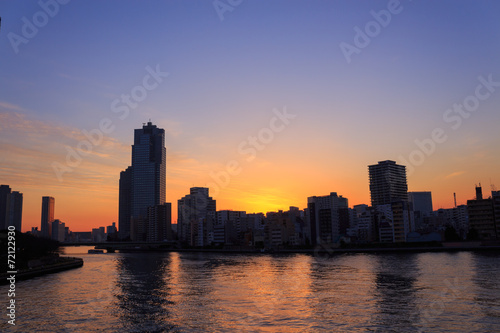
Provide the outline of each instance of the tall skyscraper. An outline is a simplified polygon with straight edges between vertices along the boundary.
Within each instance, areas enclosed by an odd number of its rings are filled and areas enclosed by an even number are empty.
[[[147,220],[148,208],[165,203],[166,193],[166,162],[165,131],[149,122],[140,129],[134,130],[134,143],[132,146],[132,166],[120,174],[119,215],[119,230],[121,238],[126,238],[131,236],[131,221],[135,220],[140,221]],[[129,210],[125,207],[130,207]]]
[[[42,201],[41,222],[41,236],[45,238],[52,238],[52,222],[54,221],[54,217],[55,199],[52,197],[46,196],[42,197]]]
[[[134,135],[134,144],[132,148],[132,209],[131,213],[132,217],[147,216],[147,207],[165,203],[166,193],[166,159],[165,136],[165,131],[149,122],[140,129],[136,129]]]
[[[378,164],[369,166],[369,175],[371,199],[372,206],[389,204],[400,201],[408,201],[408,191],[406,173],[406,167],[401,165],[395,164],[397,163],[389,160],[378,162]]]

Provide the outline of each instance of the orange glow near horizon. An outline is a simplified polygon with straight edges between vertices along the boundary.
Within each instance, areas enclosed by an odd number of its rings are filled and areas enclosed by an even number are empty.
[[[307,197],[327,195],[331,192],[336,192],[341,195],[348,198],[350,207],[359,204],[370,204],[370,200],[367,175],[363,174],[356,177],[345,176],[322,181],[322,175],[316,174],[315,180],[311,176],[306,182],[298,177],[301,170],[295,170],[298,176],[287,179],[279,178],[272,175],[264,178],[257,173],[234,176],[230,185],[220,190],[218,194],[213,198],[217,200],[217,210],[241,210],[253,213],[282,210],[287,211],[291,205],[304,209],[307,205]],[[23,231],[30,231],[32,226],[40,228],[41,200],[42,196],[53,196],[55,200],[55,218],[60,219],[73,231],[89,231],[93,228],[110,225],[115,221],[118,227],[118,175],[119,169],[114,184],[109,184],[105,191],[99,191],[93,187],[83,190],[68,188],[57,188],[44,190],[32,185],[28,186],[16,186],[15,182],[1,181],[10,185],[13,190],[23,192],[24,196],[23,219]],[[451,180],[442,182],[441,186],[434,185],[430,187],[428,181],[426,186],[414,186],[420,182],[421,176],[409,177],[409,191],[432,191],[434,209],[453,207],[453,192],[457,192],[457,204],[464,204],[474,196],[474,180],[459,183]],[[177,223],[177,200],[189,193],[189,185],[179,186],[169,186],[167,178],[167,202],[172,202],[172,222]],[[488,196],[489,188],[483,185],[483,193]],[[210,193],[216,193],[216,189],[210,189]]]
[[[177,222],[177,200],[188,194],[190,187],[201,186],[210,188],[210,194],[217,202],[217,210],[241,210],[253,213],[286,210],[292,205],[304,209],[307,205],[307,197],[328,195],[331,191],[348,198],[350,207],[359,204],[370,204],[367,166],[388,159],[397,160],[394,153],[379,159],[378,154],[371,152],[365,156],[353,156],[350,147],[334,144],[335,155],[307,149],[305,143],[297,142],[293,131],[284,131],[279,139],[265,147],[253,161],[247,161],[246,156],[235,153],[234,148],[238,146],[238,141],[221,146],[206,147],[204,141],[197,142],[202,146],[193,152],[177,146],[181,140],[175,137],[167,137],[167,177],[166,181],[167,201],[172,203],[172,223]],[[63,174],[62,180],[58,181],[51,165],[55,162],[64,163],[66,157],[66,146],[75,147],[82,135],[77,129],[58,127],[46,123],[32,121],[22,114],[0,113],[2,133],[7,140],[0,142],[0,149],[7,152],[0,168],[1,183],[23,193],[23,231],[30,231],[32,227],[40,228],[42,195],[55,197],[55,217],[66,223],[71,231],[89,231],[94,228],[118,223],[118,198],[119,174],[130,164],[130,139],[125,143],[109,137],[89,155],[83,157],[81,162]],[[431,156],[408,177],[409,191],[432,191],[434,209],[453,207],[453,193],[457,192],[457,201],[459,205],[474,197],[474,185],[483,180],[483,194],[488,197],[490,191],[489,184],[500,180],[492,177],[498,176],[495,166],[500,164],[500,157],[494,154],[469,157]],[[241,169],[240,173],[231,177],[224,183],[212,176],[222,173],[228,160],[237,160]],[[337,160],[335,156],[352,156]],[[54,131],[58,136],[46,136]],[[298,149],[305,153],[297,154]]]

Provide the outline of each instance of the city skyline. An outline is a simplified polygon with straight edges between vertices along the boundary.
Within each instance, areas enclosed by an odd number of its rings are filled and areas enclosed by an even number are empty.
[[[7,0],[1,4],[0,56],[4,62],[0,98],[0,181],[23,193],[23,232],[40,226],[40,197],[49,196],[57,199],[57,217],[74,231],[84,231],[118,221],[119,174],[130,164],[131,130],[150,120],[165,130],[167,152],[166,201],[172,203],[172,223],[177,220],[177,201],[196,186],[208,186],[218,208],[259,212],[285,210],[290,206],[307,207],[307,197],[337,192],[348,198],[350,206],[370,203],[367,166],[377,161],[392,160],[408,167],[408,191],[432,191],[434,209],[454,207],[453,192],[459,205],[474,197],[474,185],[481,183],[488,194],[490,183],[500,186],[498,148],[500,141],[495,125],[499,123],[500,83],[498,32],[500,28],[496,15],[500,5],[494,1],[432,3],[402,1],[393,9],[387,1],[359,2],[295,1],[264,3],[246,1],[223,14],[215,9],[212,1],[192,3],[168,2],[156,6],[125,1],[105,3],[99,12],[86,3],[71,2],[61,6],[30,38],[23,36],[23,26],[44,9],[36,2],[23,4]],[[122,17],[133,17],[133,24],[123,26]],[[13,34],[28,40],[13,45]],[[356,46],[357,51],[347,56],[346,45]],[[379,33],[365,30],[378,25]]]
[[[388,164],[390,166],[394,165],[402,170],[404,177],[405,181],[404,182],[407,193],[413,192],[414,193],[432,193],[432,191],[413,191],[408,187],[406,187],[406,166],[397,165],[395,161],[387,160],[379,161],[378,160],[378,164],[368,165],[368,177],[367,182],[368,186],[368,193],[370,197],[370,190],[371,186],[370,180],[372,176],[371,174],[373,169],[386,169]],[[49,196],[42,196],[42,208],[41,212],[42,224],[38,223],[38,225],[30,225],[28,228],[23,222],[23,231],[30,231],[32,227],[37,227],[43,234],[44,209],[50,211],[49,215],[53,216],[54,208],[54,198]],[[274,210],[258,211],[249,211],[242,208],[242,211],[254,213],[265,213],[279,211],[284,211],[291,207],[295,207],[294,205],[285,203],[279,208]],[[138,129],[134,130],[135,135],[134,136],[138,139],[137,132],[138,131],[144,132],[144,128],[152,127],[156,128],[157,127],[150,122],[146,123],[143,123],[143,129],[139,130]],[[367,202],[363,202],[351,204],[348,205],[349,209],[355,207],[353,206],[369,204],[374,207],[373,202],[373,198]],[[123,175],[127,174],[127,171],[132,171],[131,165],[126,170],[122,170],[119,177],[120,179],[118,187],[120,187],[121,182]],[[303,206],[297,205],[297,207],[301,207],[300,209],[308,208],[308,201],[310,197],[304,199],[306,203]],[[456,205],[463,205],[468,203],[466,202],[476,198],[476,196],[472,196],[465,199],[465,203],[461,203]],[[240,209],[234,209],[234,207],[226,207],[219,210],[224,210],[233,211],[237,211]],[[47,208],[49,204],[45,200],[52,200],[51,208]],[[160,200],[158,202],[161,206],[163,203],[172,204],[165,201]],[[390,181],[389,183],[383,185],[387,185],[387,190],[390,191],[391,186],[389,185]],[[164,188],[158,191],[165,191],[165,184],[159,186]],[[95,224],[90,227],[102,227],[102,225]],[[454,204],[448,207],[440,207],[435,209],[444,208],[452,208]],[[218,183],[216,178],[214,178],[214,184],[216,184],[216,189]],[[202,187],[192,187],[189,189],[192,193],[193,188],[204,188]],[[158,198],[165,198],[165,195],[160,194]],[[491,188],[496,190],[496,187],[491,183]],[[175,200],[175,202],[183,200],[185,197]],[[131,201],[127,201],[124,205],[131,204]],[[118,220],[107,223],[109,224],[120,221]],[[164,161],[165,155],[165,151],[162,158]],[[481,183],[479,183],[474,186],[481,186]],[[140,141],[136,139],[135,142],[136,144]],[[473,193],[477,195],[477,187],[475,192]],[[431,204],[433,204],[435,200],[431,200]],[[177,214],[175,214],[176,217],[175,222],[177,222]],[[87,231],[85,230],[74,230],[77,231]],[[488,193],[488,189],[487,188],[485,193]],[[317,194],[312,196],[313,197],[317,197]],[[147,205],[141,208],[147,208]],[[128,180],[132,183],[132,179]],[[163,131],[163,128],[158,130]],[[490,197],[486,194],[485,197]],[[121,195],[118,195],[119,200]],[[132,173],[130,172],[130,179]],[[323,195],[328,196],[326,193]],[[165,148],[163,145],[163,151]],[[171,221],[174,221],[173,217]],[[57,218],[56,221],[60,221]],[[165,171],[163,169],[163,174]],[[380,185],[382,188],[382,183]],[[332,193],[336,195],[333,191]],[[68,225],[71,226],[71,223]],[[342,198],[342,194],[340,197]],[[132,193],[128,194],[131,195]],[[457,194],[453,193],[455,195]],[[119,214],[119,208],[118,211]]]
[[[415,212],[417,221],[410,229],[414,231],[421,218],[440,213],[439,211],[460,207],[467,207],[471,201],[483,200],[481,184],[475,186],[475,196],[467,200],[466,204],[457,204],[456,200],[453,207],[433,209],[432,191],[409,191],[407,185],[406,166],[398,165],[395,161],[385,160],[368,166],[371,206],[365,203],[348,205],[348,198],[333,192],[328,195],[312,196],[307,198],[307,204],[303,209],[292,205],[274,211],[256,212],[240,211],[230,208],[215,210],[215,200],[209,196],[209,187],[191,187],[189,194],[177,200],[178,204],[178,216],[200,214],[204,219],[208,216],[212,219],[216,215],[203,215],[206,208],[196,207],[196,202],[206,203],[210,202],[212,214],[226,212],[242,213],[252,215],[263,215],[281,213],[287,209],[299,210],[304,212],[308,209],[315,211],[314,205],[328,207],[338,207],[341,201],[340,207],[359,213],[358,208],[364,211],[368,208],[381,209],[383,214],[387,214],[383,209],[390,209],[393,204],[406,206],[411,203],[411,208],[403,208],[409,211]],[[164,171],[159,170],[166,165],[154,161],[159,157],[143,153],[141,158],[152,159],[154,165],[152,170],[146,167],[142,174],[138,173],[137,178],[142,179],[155,169],[157,174],[151,179],[150,186],[141,186],[140,192],[152,195],[151,204],[145,204],[144,197],[136,206],[142,206],[137,211],[144,211],[144,215],[132,216],[131,211],[135,195],[132,190],[132,166],[120,172],[119,216],[122,216],[122,207],[126,207],[123,222],[120,218],[121,231],[120,238],[130,240],[132,222],[136,224],[134,233],[141,232],[143,237],[153,239],[157,229],[171,237],[171,229],[159,224],[156,220],[156,215],[160,214],[171,224],[172,204],[161,200],[166,197],[160,193],[155,193],[164,191],[165,187],[157,183],[156,177],[161,178]],[[42,196],[41,225],[35,227],[42,237],[51,237],[46,234],[52,234],[51,225],[53,221],[62,222],[54,217],[55,198],[51,197]],[[158,133],[163,133],[163,129],[159,129],[150,122],[143,124],[143,128],[135,130],[135,143],[144,143],[144,134],[152,134],[152,128]],[[490,196],[486,188],[485,200],[498,200],[498,191],[492,184]],[[21,196],[17,225],[21,225],[22,205],[22,193],[15,191],[11,194]],[[181,233],[185,233],[183,225],[191,224],[192,215],[179,225],[177,230]],[[346,222],[341,221],[337,218],[330,220],[340,228],[343,223],[348,226],[350,217],[346,216]],[[152,151],[164,151],[160,159],[164,161],[165,151],[165,146],[153,146]],[[316,225],[314,230],[319,229],[318,221],[314,222],[318,217],[313,217],[317,212],[310,216],[312,225]],[[161,144],[162,138],[156,139],[148,136],[147,141]],[[10,189],[8,185],[2,185],[2,189]],[[100,226],[91,230],[105,229]],[[155,221],[148,224],[148,219]],[[144,150],[137,146],[136,150]],[[337,238],[339,234],[333,233]],[[116,222],[112,222],[113,228]],[[132,238],[137,239],[137,235]]]

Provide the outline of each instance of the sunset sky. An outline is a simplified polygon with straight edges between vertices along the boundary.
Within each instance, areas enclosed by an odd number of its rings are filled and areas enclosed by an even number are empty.
[[[500,61],[500,3],[496,1],[317,1],[311,0],[71,1],[66,4],[45,0],[48,15],[37,1],[0,1],[0,182],[24,194],[23,232],[40,225],[41,196],[55,196],[55,215],[74,231],[86,231],[118,220],[118,174],[130,164],[134,130],[149,120],[166,131],[167,163],[167,201],[173,203],[173,222],[177,217],[177,200],[188,193],[190,187],[214,183],[213,175],[221,175],[230,161],[238,161],[240,173],[230,176],[229,185],[210,186],[219,209],[265,212],[296,206],[305,209],[307,197],[335,192],[349,199],[349,206],[370,202],[367,165],[390,159],[408,166],[409,191],[432,191],[435,209],[452,207],[455,191],[459,205],[474,197],[474,185],[481,182],[485,193],[491,192],[490,183],[500,188]],[[89,153],[83,153],[87,133],[94,134]],[[260,136],[254,157],[250,155],[251,138]],[[292,115],[284,122],[273,119],[284,112]],[[135,97],[126,102],[126,95]],[[156,79],[149,73],[157,71]]]

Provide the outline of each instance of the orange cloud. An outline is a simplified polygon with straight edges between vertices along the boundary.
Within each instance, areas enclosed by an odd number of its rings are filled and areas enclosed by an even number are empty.
[[[458,172],[454,172],[445,176],[444,178],[447,179],[453,178],[461,175],[465,173],[465,171],[456,171]]]

